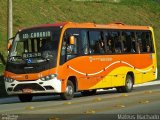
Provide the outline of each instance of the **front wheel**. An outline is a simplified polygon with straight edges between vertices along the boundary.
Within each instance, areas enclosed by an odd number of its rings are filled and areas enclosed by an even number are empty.
[[[61,98],[64,100],[69,100],[73,98],[74,96],[74,86],[72,82],[70,81],[68,81],[67,84],[66,91],[65,92],[61,94]]]
[[[131,92],[133,88],[133,83],[134,85],[133,81],[133,77],[131,75],[127,74],[125,84],[125,86],[119,87],[116,88],[118,92],[121,92],[119,93],[124,92]]]
[[[21,94],[19,95],[18,96],[20,101],[23,102],[31,102],[33,97],[31,94]]]

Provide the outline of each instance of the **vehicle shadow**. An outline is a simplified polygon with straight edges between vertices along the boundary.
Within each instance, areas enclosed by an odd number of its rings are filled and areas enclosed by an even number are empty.
[[[96,97],[94,96],[99,97],[106,95],[111,95],[118,94],[116,90],[117,89],[110,89],[108,90],[96,91],[98,92],[94,95],[87,96],[83,96],[80,92],[76,93],[75,94],[73,99],[71,100],[67,100],[68,101],[66,102],[77,100],[83,98],[87,99],[85,98]],[[62,100],[60,96],[61,95],[46,95],[44,96],[34,96],[32,101],[31,102],[31,103],[36,102],[53,101],[57,102],[60,101],[58,102],[62,101],[62,102],[66,101],[66,100]],[[22,103],[30,103],[28,102],[20,102],[18,98],[19,97],[14,96],[10,96],[12,97],[2,98],[0,100],[0,104],[7,104]]]

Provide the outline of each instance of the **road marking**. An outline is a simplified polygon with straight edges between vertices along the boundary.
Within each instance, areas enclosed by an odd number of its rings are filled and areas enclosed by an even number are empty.
[[[150,102],[149,100],[142,100],[140,101],[139,102],[139,103],[144,104],[146,104]]]
[[[25,110],[32,110],[36,108],[32,106],[27,106],[26,108],[25,106]]]
[[[71,102],[65,102],[64,105],[71,105],[73,103]]]
[[[151,90],[143,92],[146,94],[150,94],[154,92]]]
[[[60,118],[54,117],[50,117],[49,120],[60,120]]]
[[[97,112],[94,110],[88,110],[84,113],[87,114],[95,114]]]
[[[97,100],[97,102],[102,100],[102,98],[97,98],[92,101],[96,102]]]
[[[115,105],[114,107],[123,108],[127,107],[126,106],[122,104],[117,104],[119,105]]]
[[[129,94],[123,94],[120,96],[125,97],[129,96],[127,95]]]

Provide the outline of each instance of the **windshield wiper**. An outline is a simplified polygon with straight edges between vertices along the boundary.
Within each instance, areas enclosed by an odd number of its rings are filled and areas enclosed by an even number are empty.
[[[51,60],[49,58],[41,57],[43,60],[47,61]]]
[[[24,60],[22,56],[10,56],[9,59],[11,61],[15,61],[16,59],[20,59],[24,61]]]

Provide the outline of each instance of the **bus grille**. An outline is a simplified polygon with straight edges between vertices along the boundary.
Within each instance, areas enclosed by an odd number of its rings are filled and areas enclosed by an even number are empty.
[[[29,84],[21,84],[17,85],[14,89],[14,91],[20,91],[24,89],[31,89],[35,91],[44,91],[45,89],[41,86],[36,83],[31,83]]]

